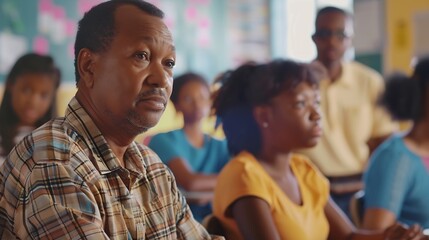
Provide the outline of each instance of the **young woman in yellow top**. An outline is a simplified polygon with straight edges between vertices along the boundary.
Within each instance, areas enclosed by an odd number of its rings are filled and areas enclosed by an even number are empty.
[[[324,239],[384,239],[388,237],[399,237],[399,239],[420,239],[424,238],[418,225],[406,230],[402,225],[394,225],[385,231],[373,232],[365,232],[357,231],[347,218],[329,197],[329,182],[305,157],[293,154],[296,149],[315,146],[322,133],[319,99],[318,83],[309,66],[289,61],[279,60],[264,64],[246,64],[227,75],[223,85],[219,90],[213,106],[216,113],[222,121],[230,152],[236,156],[227,164],[218,177],[213,206],[214,214],[221,222],[227,239],[262,239],[266,240],[289,239],[311,240]]]

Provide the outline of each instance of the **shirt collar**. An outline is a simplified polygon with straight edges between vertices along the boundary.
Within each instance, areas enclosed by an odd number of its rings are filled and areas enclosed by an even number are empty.
[[[335,85],[339,85],[347,87],[349,87],[353,85],[353,77],[354,79],[353,73],[354,75],[353,71],[351,71],[349,64],[348,64],[345,62],[342,63],[341,64],[341,74],[338,79],[334,82]],[[322,80],[322,84],[325,85],[325,84],[330,85],[330,80],[327,78],[326,78]]]
[[[341,74],[338,80],[339,83],[345,86],[351,86],[353,83],[353,78],[356,76],[353,76],[353,71],[351,71],[350,66],[350,65],[344,62],[341,64],[342,70]]]
[[[104,137],[89,115],[74,96],[69,103],[65,115],[65,119],[82,138],[92,153],[95,161],[94,161],[101,174],[107,174],[122,168],[119,163],[119,161],[110,148]],[[125,168],[138,178],[142,178],[146,171],[146,167],[143,160],[143,157],[140,150],[134,141],[127,149],[124,158]]]

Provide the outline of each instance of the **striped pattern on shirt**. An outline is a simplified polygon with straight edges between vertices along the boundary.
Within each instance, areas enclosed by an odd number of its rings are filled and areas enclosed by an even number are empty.
[[[194,220],[185,199],[178,190],[173,175],[152,151],[145,146],[133,143],[127,149],[124,157],[125,167],[121,166],[103,136],[89,116],[76,99],[72,99],[68,106],[65,117],[50,121],[25,138],[14,148],[0,171],[0,239],[37,239],[41,238],[52,239],[211,239],[208,234],[201,225]]]

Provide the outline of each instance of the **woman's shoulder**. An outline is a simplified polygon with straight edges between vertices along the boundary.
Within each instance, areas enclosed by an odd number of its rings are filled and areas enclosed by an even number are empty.
[[[176,141],[183,138],[182,130],[181,129],[177,129],[175,130],[174,130],[166,132],[161,132],[154,135],[150,137],[149,145],[155,143],[155,142]]]
[[[235,178],[241,176],[248,175],[248,176],[252,175],[255,177],[257,177],[261,167],[256,159],[253,155],[249,153],[244,151],[232,157],[232,159],[224,166],[219,175],[219,179],[226,178]]]
[[[394,145],[402,146],[404,145],[404,141],[405,133],[401,132],[397,133],[395,133],[391,135],[383,142],[380,145],[381,148],[385,148],[389,146]]]
[[[229,193],[235,196],[228,196],[228,198],[234,199],[238,196],[250,195],[257,196],[266,196],[271,187],[270,185],[272,181],[269,181],[269,177],[257,160],[253,155],[247,152],[241,152],[230,161],[227,164],[222,170],[219,175],[215,192],[222,195]]]
[[[311,161],[308,157],[302,154],[297,153],[293,153],[291,159],[291,164],[298,168],[306,169],[310,171],[318,170],[317,168]]]
[[[295,152],[292,156],[291,161],[291,165],[297,170],[297,174],[304,176],[314,176],[310,179],[313,179],[314,181],[318,181],[329,182],[326,178],[320,171],[311,161],[307,156],[300,154],[295,154]]]
[[[411,154],[411,153],[406,146],[404,142],[404,136],[405,135],[397,133],[399,134],[394,134],[392,135],[377,147],[371,157],[371,161],[373,161],[373,159],[389,159],[389,161],[393,161],[395,159],[399,159],[399,157],[404,155],[404,154],[408,155]]]
[[[223,139],[215,137],[211,135],[205,134],[205,140],[207,144],[208,147],[212,148],[216,148],[218,152],[219,151],[227,151],[227,143],[226,139]]]
[[[226,143],[226,139],[224,138],[220,138],[216,136],[215,136],[205,133],[205,135],[204,133],[205,137],[211,141],[216,142],[214,143],[219,143],[223,144]]]
[[[164,132],[160,132],[152,136],[152,138],[166,138],[175,136],[180,135],[183,130],[181,129],[177,129],[173,130]]]
[[[380,173],[384,176],[389,174],[396,177],[398,172],[398,171],[411,173],[420,167],[420,157],[411,151],[406,145],[402,134],[394,134],[388,139],[379,146],[370,157],[368,167],[365,173],[365,178],[368,182],[370,178],[376,181],[380,181]]]
[[[251,153],[244,151],[243,151],[233,157],[229,163],[229,165],[231,165],[238,168],[251,168],[256,165],[257,165],[257,160]]]

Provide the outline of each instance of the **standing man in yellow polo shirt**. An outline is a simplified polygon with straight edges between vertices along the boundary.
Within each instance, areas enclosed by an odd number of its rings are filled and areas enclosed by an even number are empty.
[[[396,126],[386,112],[377,105],[378,95],[383,91],[384,85],[382,77],[373,70],[356,62],[343,62],[343,56],[346,50],[351,46],[352,26],[352,18],[348,13],[341,9],[333,7],[326,7],[318,11],[316,19],[316,29],[313,39],[317,48],[317,62],[322,64],[326,69],[326,76],[320,83],[324,136],[315,148],[303,150],[303,153],[309,156],[312,160],[328,178],[331,184],[331,196],[344,212],[349,216],[349,204],[351,196],[362,188],[361,176],[364,170],[371,151],[387,137],[392,133]]]

